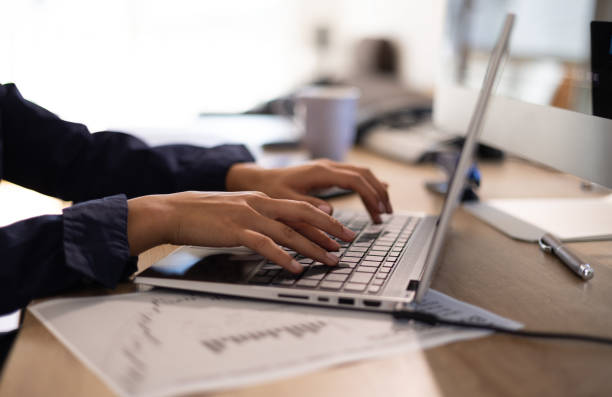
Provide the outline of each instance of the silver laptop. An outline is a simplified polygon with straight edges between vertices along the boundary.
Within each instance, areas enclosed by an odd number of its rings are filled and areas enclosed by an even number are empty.
[[[469,125],[464,145],[441,213],[439,217],[405,213],[383,216],[383,224],[372,224],[366,213],[338,211],[333,215],[358,234],[352,243],[337,241],[341,244],[339,265],[330,267],[302,256],[287,248],[284,249],[304,266],[304,272],[295,275],[245,248],[215,248],[188,246],[181,247],[136,277],[137,283],[155,286],[270,300],[378,311],[408,310],[422,299],[428,289],[439,259],[453,212],[460,199],[488,104],[502,60],[507,50],[515,15],[509,14],[506,18],[501,34],[491,55],[481,91]]]

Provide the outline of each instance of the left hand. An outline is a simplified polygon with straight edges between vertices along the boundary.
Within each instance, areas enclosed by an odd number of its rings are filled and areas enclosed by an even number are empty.
[[[327,202],[307,194],[313,190],[336,186],[357,192],[360,196],[373,221],[377,223],[381,222],[380,213],[392,213],[392,208],[390,203],[386,184],[377,179],[369,169],[352,165],[339,163],[324,159],[314,161],[303,165],[278,169],[264,169],[252,163],[240,163],[231,167],[226,178],[226,186],[228,191],[258,191],[266,193],[269,197],[305,201],[310,203],[327,213],[332,214],[332,208]]]

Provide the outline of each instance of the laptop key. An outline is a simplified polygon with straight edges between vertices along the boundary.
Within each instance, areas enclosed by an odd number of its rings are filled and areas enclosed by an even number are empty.
[[[351,275],[350,282],[353,283],[368,283],[371,279],[373,275],[374,274],[366,273],[354,273]]]
[[[315,280],[322,280],[325,276],[325,272],[323,272],[319,273],[305,274],[302,278],[302,279]]]
[[[321,265],[322,266],[316,265],[312,265],[310,266],[305,268],[304,272],[302,273],[304,277],[305,276],[321,274],[323,275],[327,272],[328,268],[327,266]]]
[[[367,285],[366,284],[354,283],[347,283],[344,288],[345,291],[356,291],[358,292],[363,291],[365,290]]]
[[[280,272],[272,282],[272,284],[278,285],[278,284],[286,286],[289,285],[293,285],[299,276],[288,272],[289,271],[283,270],[284,271]]]
[[[384,257],[376,256],[371,256],[369,255],[364,258],[365,261],[374,261],[380,263],[383,261]]]
[[[295,284],[296,286],[313,288],[316,287],[319,282],[319,280],[315,280],[307,279],[302,278]]]
[[[339,267],[337,266],[330,269],[329,274],[349,274],[352,272],[352,268],[348,267]]]
[[[375,278],[372,283],[373,285],[377,286],[381,286],[384,282],[384,280],[382,279]]]
[[[319,287],[323,289],[327,289],[336,290],[340,289],[343,283],[341,282],[333,281],[329,281],[323,280],[325,281],[322,281]]]
[[[381,263],[382,262],[376,261],[366,261],[368,260],[364,261],[359,264],[360,266],[371,267],[379,267]]]
[[[344,256],[343,258],[342,256],[341,262],[345,262],[356,263],[360,261],[362,259],[355,257],[348,257]]]
[[[364,267],[360,266],[356,268],[357,273],[358,272],[367,273],[376,273],[377,268],[373,267],[363,266]]]
[[[347,276],[349,275],[345,274],[329,273],[325,278],[326,281],[335,281],[344,282],[349,277]]]
[[[380,290],[380,286],[372,285],[368,288],[368,292],[372,293],[376,293]]]
[[[372,224],[366,228],[364,232],[368,234],[374,234],[379,233],[383,230],[384,226],[385,225],[379,224]]]

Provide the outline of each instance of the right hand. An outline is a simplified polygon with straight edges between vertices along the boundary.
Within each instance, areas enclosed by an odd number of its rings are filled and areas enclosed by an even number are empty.
[[[135,255],[156,245],[165,243],[217,247],[227,247],[246,246],[293,273],[300,273],[303,267],[281,248],[278,244],[292,249],[302,255],[331,266],[336,265],[339,261],[337,256],[328,251],[338,251],[340,245],[326,234],[327,233],[348,242],[355,238],[355,234],[331,216],[310,204],[302,201],[274,199],[260,192],[184,192],[174,194],[139,197],[128,201],[128,238],[131,254]]]

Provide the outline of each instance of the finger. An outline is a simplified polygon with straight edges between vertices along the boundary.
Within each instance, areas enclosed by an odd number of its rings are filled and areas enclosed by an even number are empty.
[[[329,251],[338,251],[340,247],[340,244],[330,238],[327,234],[316,228],[306,223],[300,222],[285,222],[290,226],[301,234],[305,237],[314,242],[325,249]]]
[[[333,213],[333,208],[330,204],[323,200],[315,197],[294,192],[293,190],[288,190],[285,196],[290,199],[300,201],[304,201],[309,203],[321,210],[327,214],[332,215]]]
[[[297,274],[303,270],[303,267],[286,252],[274,242],[271,238],[251,230],[245,230],[240,239],[241,244],[251,249],[291,272]]]
[[[388,185],[381,182],[369,169],[348,164],[334,163],[333,167],[336,167],[341,169],[350,170],[358,173],[364,177],[374,188],[382,199],[382,201],[378,204],[382,212],[392,213],[392,208],[389,197],[387,189]]]
[[[355,233],[343,225],[336,219],[325,213],[317,209],[312,205],[303,201],[299,201],[282,199],[268,199],[263,200],[255,199],[252,204],[257,211],[271,219],[280,220],[284,222],[300,222],[309,224],[321,230],[346,241],[351,241],[355,238]]]
[[[305,182],[311,186],[339,186],[339,187],[356,191],[360,196],[365,206],[375,223],[381,223],[380,213],[385,211],[380,211],[379,204],[382,199],[368,181],[360,174],[350,170],[346,170],[335,167],[327,167],[324,171],[311,173],[303,177],[310,179]]]
[[[250,227],[254,230],[269,237],[282,246],[290,248],[302,255],[330,266],[334,266],[339,262],[339,258],[303,236],[285,223],[271,219],[262,215],[255,218],[256,223]]]

